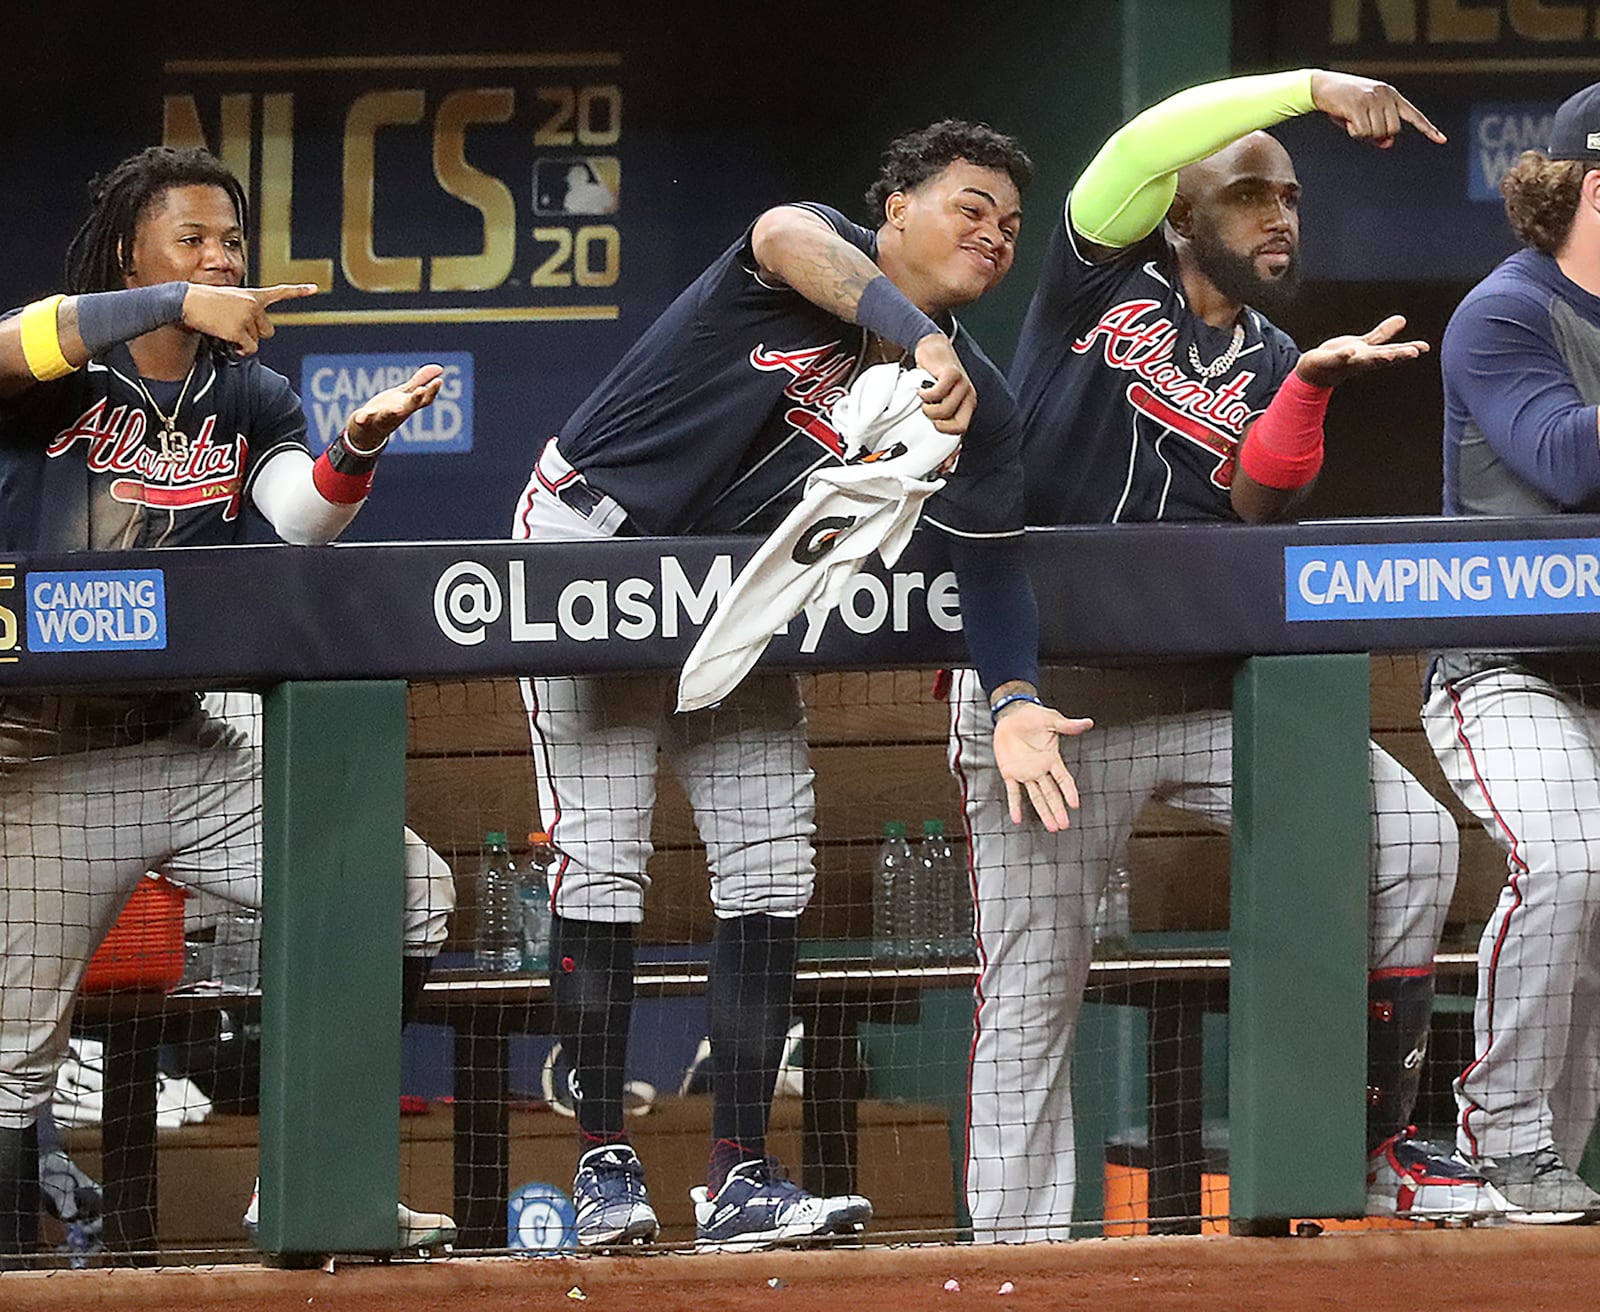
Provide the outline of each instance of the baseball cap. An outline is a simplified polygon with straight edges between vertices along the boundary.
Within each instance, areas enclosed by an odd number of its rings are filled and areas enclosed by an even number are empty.
[[[1600,161],[1600,83],[1595,83],[1574,94],[1561,104],[1553,116],[1548,157],[1553,160]]]

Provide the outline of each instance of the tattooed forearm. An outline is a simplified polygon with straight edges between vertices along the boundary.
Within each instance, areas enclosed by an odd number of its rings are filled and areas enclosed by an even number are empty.
[[[769,211],[757,224],[751,245],[764,274],[786,284],[824,310],[849,322],[855,322],[860,298],[866,286],[883,273],[875,263],[816,216],[799,209]]]

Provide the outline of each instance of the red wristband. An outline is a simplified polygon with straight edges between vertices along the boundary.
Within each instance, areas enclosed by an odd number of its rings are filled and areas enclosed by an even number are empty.
[[[362,502],[369,495],[375,473],[376,455],[360,456],[353,453],[346,444],[345,434],[341,433],[317,459],[313,467],[313,483],[318,493],[331,504],[346,505]]]
[[[1323,419],[1333,390],[1305,382],[1298,374],[1291,371],[1268,406],[1246,434],[1239,457],[1239,468],[1256,483],[1275,490],[1292,491],[1308,485],[1320,471],[1324,456]]]

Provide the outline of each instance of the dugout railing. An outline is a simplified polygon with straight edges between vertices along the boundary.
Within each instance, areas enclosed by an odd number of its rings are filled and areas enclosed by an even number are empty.
[[[675,669],[752,544],[741,540],[635,540],[574,544],[461,543],[295,548],[198,549],[17,558],[0,564],[0,688],[266,687],[262,1096],[261,1248],[287,1262],[326,1252],[385,1252],[393,1247],[398,1158],[399,837],[405,817],[406,680]],[[1055,530],[1030,535],[1031,566],[1041,601],[1044,655],[1050,660],[1248,656],[1235,682],[1236,778],[1231,866],[1229,1081],[1231,1215],[1235,1232],[1282,1233],[1291,1217],[1359,1215],[1364,1101],[1368,653],[1436,647],[1519,649],[1593,644],[1599,519],[1564,519],[1559,540],[1544,521],[1346,521],[1275,528],[1180,527]],[[906,668],[961,660],[952,583],[914,550],[890,573],[866,571],[837,616],[800,618],[768,650],[769,663],[803,669]],[[1317,1125],[1318,1153],[1302,1153],[1306,1125]]]

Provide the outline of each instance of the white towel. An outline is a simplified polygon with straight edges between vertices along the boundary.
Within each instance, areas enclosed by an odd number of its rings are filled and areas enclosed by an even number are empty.
[[[864,371],[831,412],[832,425],[845,444],[846,465],[819,470],[808,477],[802,500],[768,538],[737,577],[685,662],[678,689],[678,711],[696,710],[719,702],[747,675],[773,636],[802,610],[813,604],[825,612],[840,602],[852,577],[875,550],[886,567],[893,567],[909,541],[924,501],[945,485],[935,472],[959,447],[960,437],[939,432],[921,411],[920,391],[932,377],[923,371],[886,363]]]

